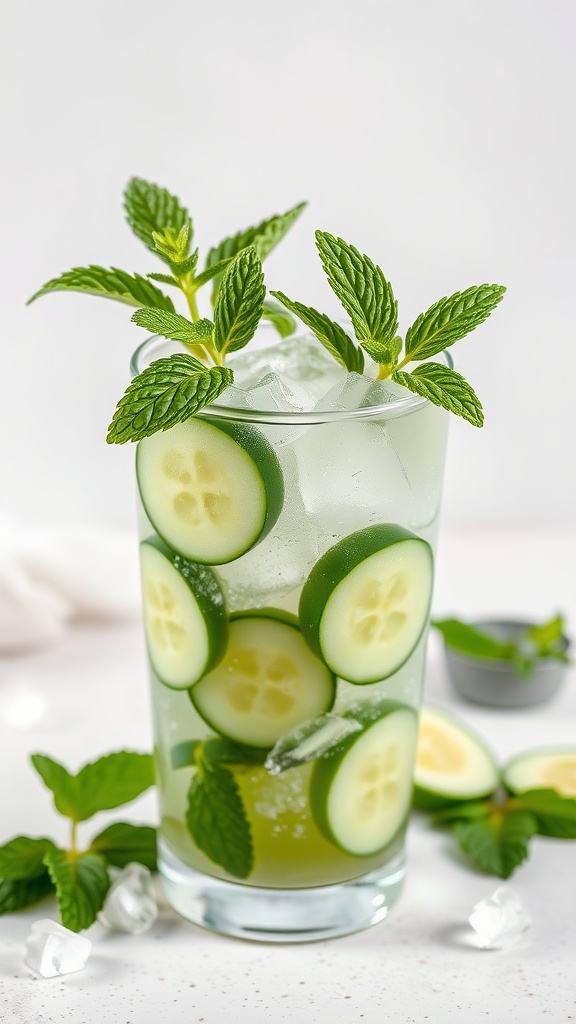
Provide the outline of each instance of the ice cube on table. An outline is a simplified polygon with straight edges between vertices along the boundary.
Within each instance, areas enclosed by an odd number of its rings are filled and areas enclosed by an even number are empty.
[[[155,897],[152,876],[150,870],[142,864],[132,862],[124,867],[109,889],[104,905],[98,916],[101,923],[111,930],[136,934],[147,931],[154,923],[158,915],[158,909]]]
[[[79,971],[84,968],[90,954],[92,945],[89,939],[70,930],[50,919],[43,919],[33,922],[26,944],[24,959],[27,966],[44,978],[56,977]]]
[[[505,885],[499,887],[490,895],[475,905],[468,921],[476,933],[482,948],[501,949],[514,945],[532,922],[531,918],[522,900],[512,887]]]
[[[320,757],[336,747],[348,736],[360,730],[362,726],[357,720],[328,713],[302,724],[279,739],[267,756],[265,766],[270,774],[276,775],[290,768],[295,767]]]

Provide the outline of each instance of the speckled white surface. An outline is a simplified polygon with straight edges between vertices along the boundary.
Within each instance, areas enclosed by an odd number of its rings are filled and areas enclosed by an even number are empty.
[[[388,920],[363,933],[329,942],[300,946],[261,946],[231,940],[197,929],[164,907],[154,929],[142,936],[111,935],[98,924],[88,931],[94,948],[85,971],[61,979],[37,980],[23,964],[22,951],[31,920],[56,914],[53,902],[0,920],[0,1021],[4,1024],[197,1024],[300,1022],[304,1024],[366,1024],[455,1021],[565,1024],[576,1019],[576,843],[536,838],[529,861],[516,872],[512,883],[530,910],[534,924],[515,948],[498,952],[477,949],[466,919],[474,903],[497,887],[499,881],[474,872],[454,849],[448,835],[428,829],[425,819],[414,816],[409,833],[409,871],[404,895]],[[0,841],[20,832],[64,836],[47,794],[26,761],[30,751],[50,753],[74,768],[87,759],[118,747],[149,748],[150,728],[143,653],[139,629],[77,630],[63,645],[34,656],[0,662],[1,745],[0,750]],[[559,607],[567,613],[573,633],[576,623],[576,535],[469,534],[442,538],[435,604],[437,614],[511,612],[544,617]],[[548,706],[509,713],[462,703],[448,689],[438,643],[434,637],[429,652],[426,699],[454,710],[483,733],[501,759],[534,746],[576,742],[576,670],[572,668],[562,692]],[[154,813],[154,798],[147,794],[130,808],[131,820],[150,820]],[[100,815],[84,831],[97,830],[114,815]],[[26,727],[22,720],[26,714],[38,717]]]

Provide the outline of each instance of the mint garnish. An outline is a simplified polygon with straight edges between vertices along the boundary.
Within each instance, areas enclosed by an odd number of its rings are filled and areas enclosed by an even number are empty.
[[[177,238],[182,230],[186,231],[186,242],[189,247],[193,236],[191,219],[188,211],[176,196],[172,195],[168,190],[138,177],[133,177],[124,191],[124,206],[127,220],[135,235],[153,252],[158,252],[154,235],[164,233],[167,229]]]
[[[94,265],[83,268],[77,267],[49,281],[29,299],[27,304],[31,303],[41,296],[58,291],[74,291],[111,299],[133,306],[147,306],[174,311],[174,306],[171,298],[165,295],[148,280],[137,274],[132,275],[116,268],[109,269]]]
[[[214,312],[214,345],[219,357],[219,362],[223,361],[227,352],[234,352],[244,347],[254,335],[261,317],[266,290],[263,277],[261,261],[254,246],[249,246],[241,251],[230,263],[223,275]]]
[[[156,830],[148,826],[115,823],[93,838],[86,850],[77,847],[77,825],[98,813],[131,801],[155,783],[152,755],[120,751],[105,756],[84,766],[78,773],[72,774],[60,763],[42,754],[32,755],[32,763],[53,795],[56,809],[71,821],[70,848],[61,850],[50,838],[15,837],[0,848],[0,915],[26,907],[55,889],[63,925],[75,931],[86,928],[93,922],[102,906],[110,884],[108,865],[122,866],[131,861],[138,861],[153,869],[156,865]]]
[[[560,614],[543,624],[530,626],[515,640],[503,641],[493,636],[488,632],[454,618],[439,620],[433,620],[431,624],[442,634],[445,644],[452,649],[473,658],[484,659],[494,659],[510,661],[519,676],[527,678],[532,674],[537,661],[544,658],[552,658],[566,663],[570,661],[563,648],[564,619]]]
[[[440,300],[418,317],[407,333],[402,357],[403,340],[398,334],[398,311],[392,288],[379,266],[348,243],[325,232],[316,231],[316,241],[329,283],[348,315],[360,346],[378,365],[378,380],[388,378],[478,426],[483,424],[482,406],[473,389],[461,375],[443,364],[425,363],[409,372],[402,372],[408,363],[429,358],[440,353],[480,325],[502,299],[505,288],[499,285],[479,285]],[[290,300],[282,292],[272,291],[273,295],[312,329],[320,341],[346,369],[357,369],[352,364],[361,357],[361,351],[341,327],[336,338],[333,321],[317,311]]]
[[[457,823],[452,830],[462,850],[470,856],[481,869],[506,880],[528,856],[529,840],[536,831],[536,822],[532,814],[518,810],[503,814],[496,811],[477,820]]]

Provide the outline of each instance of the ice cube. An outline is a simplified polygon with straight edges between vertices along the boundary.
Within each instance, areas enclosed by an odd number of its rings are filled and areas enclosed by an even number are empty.
[[[339,377],[344,377],[344,370],[312,334],[301,332],[264,349],[245,349],[230,362],[237,383],[244,386],[244,382],[250,378],[262,376],[271,371],[289,376],[294,381],[304,383],[309,391],[320,397]]]
[[[28,967],[46,979],[83,970],[91,951],[91,941],[84,936],[80,935],[49,919],[44,919],[33,922],[26,944],[24,959]]]
[[[302,724],[279,739],[266,758],[265,766],[270,774],[277,775],[286,770],[322,756],[337,746],[348,736],[360,730],[362,726],[357,720],[328,713]]]
[[[316,397],[304,388],[299,383],[288,376],[274,371],[270,371],[256,381],[246,381],[245,386],[255,409],[262,411],[278,411],[295,412],[310,411],[315,407]]]
[[[322,396],[316,406],[316,411],[346,410],[346,411],[377,406],[386,405],[410,397],[410,393],[403,387],[390,380],[380,381],[352,372],[336,382],[333,387]]]
[[[251,396],[245,389],[230,385],[222,393],[212,404],[236,409],[253,409],[253,402]]]
[[[533,921],[520,897],[512,887],[504,885],[499,887],[490,895],[475,905],[469,919],[470,924],[477,934],[482,948],[503,949],[516,943]]]
[[[155,897],[152,877],[149,869],[142,864],[131,862],[124,867],[109,889],[104,906],[98,916],[101,923],[111,930],[136,934],[146,931],[154,924],[158,914],[158,909]]]

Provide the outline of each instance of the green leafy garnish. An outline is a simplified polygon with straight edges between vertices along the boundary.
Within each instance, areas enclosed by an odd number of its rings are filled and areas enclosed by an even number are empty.
[[[237,351],[245,346],[252,338],[262,315],[263,303],[266,292],[260,259],[254,246],[249,246],[241,251],[230,263],[223,275],[214,314],[214,345],[222,360],[227,352]]]
[[[560,614],[543,624],[529,626],[513,640],[504,641],[479,628],[453,618],[432,621],[432,625],[442,634],[445,644],[452,649],[473,658],[510,661],[520,677],[528,678],[533,672],[538,659],[552,658],[567,663],[569,659],[565,651],[564,630],[564,619]]]
[[[233,380],[233,373],[229,368],[221,366],[206,367],[192,356],[179,354],[168,358],[163,358],[155,361],[132,381],[118,405],[109,428],[107,438],[108,443],[123,443],[128,440],[137,441],[160,430],[165,430],[177,423],[187,420],[207,404],[217,398]]]
[[[503,814],[496,811],[476,820],[456,823],[453,830],[461,849],[473,859],[477,865],[489,873],[505,879],[509,878],[513,872],[528,856],[529,840],[536,831],[536,820],[532,814],[519,810]]]
[[[56,809],[71,821],[70,849],[61,849],[48,837],[16,836],[0,848],[0,915],[23,908],[55,890],[63,925],[75,931],[90,927],[101,908],[110,884],[108,865],[122,867],[133,860],[143,863],[153,871],[156,867],[156,830],[149,826],[114,823],[94,837],[86,850],[79,850],[77,844],[77,825],[99,812],[130,802],[154,784],[152,755],[120,751],[105,756],[84,766],[78,773],[72,774],[60,763],[43,754],[33,754],[31,760],[39,775],[53,794]]]
[[[39,297],[57,291],[75,291],[111,299],[136,307],[145,305],[174,312],[173,300],[161,292],[146,278],[136,274],[132,275],[120,270],[92,265],[84,268],[77,267],[49,281],[28,300],[28,305]]]
[[[162,235],[167,229],[178,236],[182,229],[187,229],[187,246],[191,242],[193,234],[191,218],[185,206],[166,189],[135,176],[129,182],[124,193],[124,204],[127,220],[135,235],[154,253],[158,252],[154,235]]]
[[[349,243],[326,232],[316,231],[316,240],[328,282],[350,318],[356,337],[362,348],[378,366],[378,380],[388,378],[479,427],[483,425],[482,406],[473,389],[462,376],[443,364],[425,363],[408,372],[403,369],[408,363],[429,358],[442,352],[485,321],[504,295],[505,287],[498,285],[479,285],[440,300],[418,318],[408,330],[404,344],[398,332],[398,310],[392,287],[379,266]],[[292,301],[280,292],[272,292],[281,302],[311,328],[322,343],[347,370],[358,369],[353,363],[360,360],[361,352],[341,327],[335,338],[334,323],[316,310]]]

